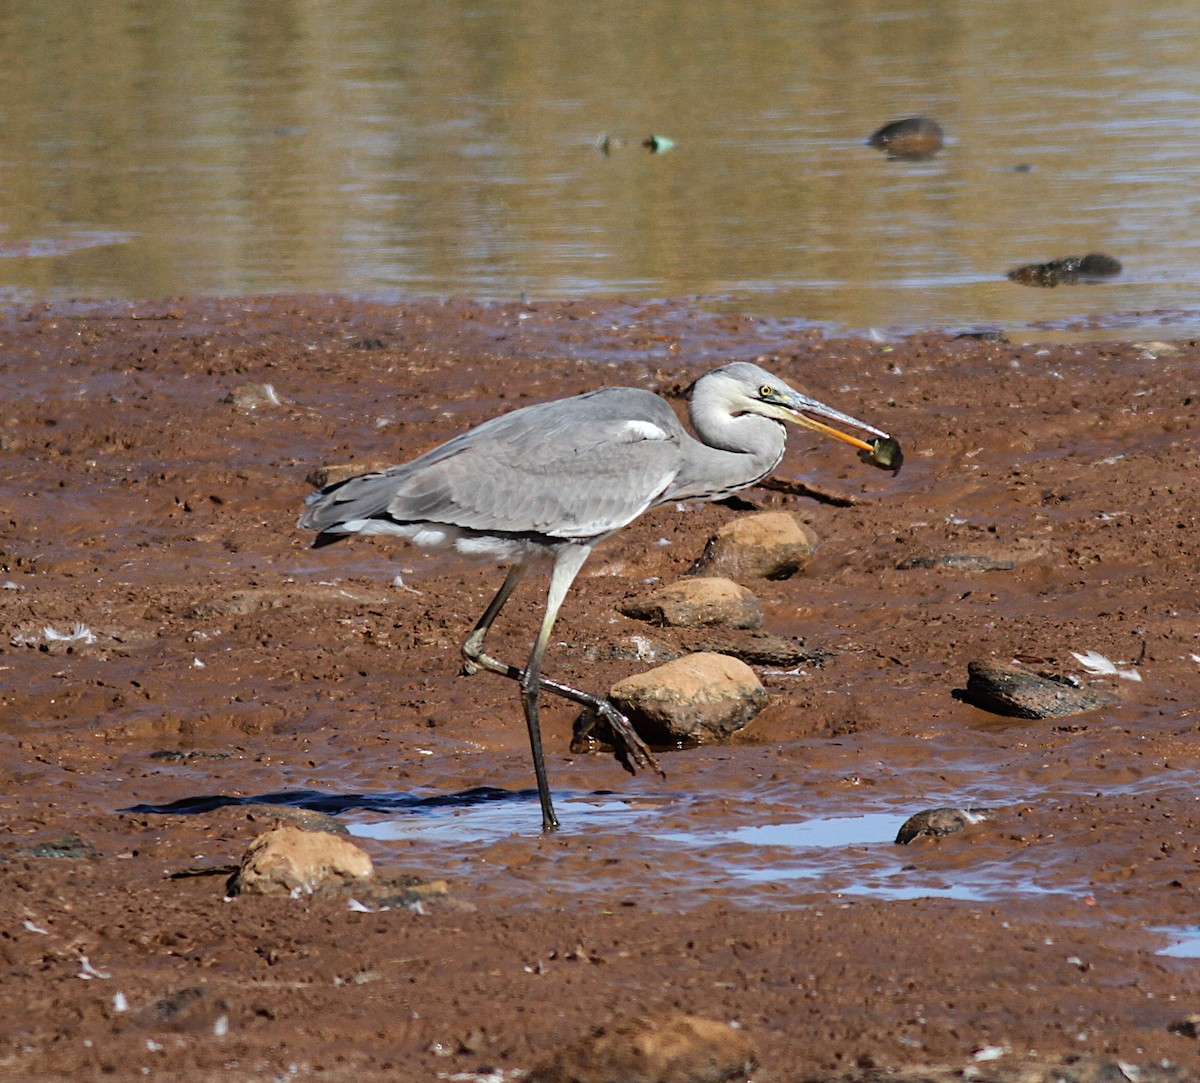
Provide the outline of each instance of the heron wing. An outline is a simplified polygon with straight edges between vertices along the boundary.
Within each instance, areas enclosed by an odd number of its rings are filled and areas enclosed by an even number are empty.
[[[306,529],[329,530],[346,523],[382,518],[397,522],[442,523],[480,532],[589,539],[620,528],[657,502],[680,469],[684,432],[671,408],[656,395],[634,388],[609,388],[568,399],[527,407],[488,421],[409,463],[384,471],[361,475],[315,494],[300,523]]]

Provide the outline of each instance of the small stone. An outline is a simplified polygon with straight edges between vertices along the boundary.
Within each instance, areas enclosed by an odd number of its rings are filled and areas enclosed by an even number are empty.
[[[727,577],[732,579],[761,578],[776,580],[786,579],[807,568],[817,544],[816,535],[788,512],[763,512],[740,517],[720,528],[708,541],[703,553],[688,573]]]
[[[385,460],[379,459],[343,464],[329,464],[313,469],[305,478],[306,482],[318,490],[326,487],[366,473],[385,471],[395,464],[394,460]]]
[[[943,807],[920,811],[908,818],[901,827],[895,840],[896,844],[906,845],[921,836],[943,836],[957,833],[967,826],[979,823],[989,819],[994,810],[987,808],[957,808]]]
[[[98,857],[96,848],[77,834],[72,833],[58,839],[29,844],[18,848],[15,852],[18,856],[40,859],[72,860],[91,859]]]
[[[758,1061],[751,1040],[742,1030],[729,1024],[690,1015],[676,1014],[670,1016],[616,1020],[601,1026],[552,1055],[531,1070],[526,1083],[731,1083],[748,1080]]]
[[[1168,1031],[1191,1039],[1200,1038],[1200,1014],[1191,1014],[1172,1022],[1167,1027]]]
[[[695,745],[723,741],[746,725],[766,704],[767,693],[749,666],[735,658],[715,653],[700,653],[683,657],[649,671],[626,678],[610,688],[609,698],[648,743],[663,745]]]
[[[322,832],[342,836],[349,836],[349,828],[334,816],[319,811],[298,806],[266,803],[262,802],[253,802],[242,805],[242,810],[250,822],[268,822],[276,826],[287,825],[311,832]]]
[[[644,596],[628,600],[621,605],[620,611],[630,617],[668,626],[713,626],[743,629],[753,629],[762,626],[763,614],[759,600],[751,591],[725,577],[699,577],[663,586]]]
[[[240,867],[228,884],[228,894],[286,895],[324,893],[338,894],[345,888],[368,881],[373,876],[373,863],[366,852],[346,839],[326,832],[308,831],[293,826],[279,826],[257,837],[247,849]]]
[[[261,384],[245,384],[236,386],[222,401],[244,410],[254,410],[262,407],[281,406],[286,402],[269,382]]]
[[[786,669],[798,667],[822,668],[832,655],[828,651],[806,647],[799,639],[779,636],[763,632],[737,629],[705,629],[680,637],[690,652],[709,651],[738,658],[749,665]]]
[[[950,553],[934,555],[917,555],[902,559],[896,566],[898,570],[927,569],[941,567],[956,571],[979,573],[991,571],[1012,570],[1015,566],[1014,561],[1001,558],[995,558],[980,554]]]
[[[1019,666],[987,660],[968,663],[968,687],[959,695],[962,700],[982,709],[1005,716],[1034,719],[1072,715],[1118,703],[1118,697],[1104,690],[1078,687],[1063,677],[1032,673]]]
[[[944,134],[939,124],[930,118],[919,116],[906,118],[888,123],[874,132],[868,140],[869,145],[885,152],[890,159],[917,161],[933,157],[944,146]]]

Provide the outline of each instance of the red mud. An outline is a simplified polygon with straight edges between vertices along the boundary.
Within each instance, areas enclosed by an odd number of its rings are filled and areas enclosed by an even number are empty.
[[[668,305],[378,303],[295,299],[35,308],[0,320],[4,395],[0,413],[0,771],[0,1077],[15,1079],[431,1079],[484,1072],[508,1080],[605,1019],[674,1011],[740,1024],[759,1053],[758,1082],[969,1069],[972,1079],[1092,1071],[1200,1078],[1196,1041],[1168,1029],[1200,1006],[1196,961],[1165,956],[1166,928],[1195,927],[1200,913],[1200,622],[1197,618],[1200,353],[1191,343],[1027,346],[932,337],[883,346]],[[898,435],[908,458],[898,478],[864,467],[843,447],[797,432],[778,474],[857,499],[849,507],[755,488],[750,503],[796,512],[822,541],[810,570],[787,582],[753,582],[771,633],[800,637],[827,660],[792,673],[759,671],[774,700],[733,745],[663,754],[667,778],[626,776],[609,756],[570,755],[571,709],[544,705],[549,767],[565,829],[544,839],[529,796],[490,803],[507,827],[479,836],[453,811],[342,812],[349,825],[420,822],[440,829],[362,839],[382,876],[445,877],[458,906],[353,913],[345,899],[224,898],[224,877],[168,874],[232,864],[273,816],[235,803],[190,816],[121,811],[137,804],[314,790],[336,802],[354,795],[440,797],[487,785],[516,793],[533,785],[516,689],[496,676],[459,676],[458,645],[499,582],[500,571],[366,539],[315,552],[294,525],[313,468],[406,459],[506,408],[620,382],[674,394],[715,363],[762,356],[793,385]],[[565,681],[603,692],[676,634],[620,616],[615,605],[652,579],[680,576],[736,507],[695,505],[656,510],[596,552],[566,604],[547,667]],[[1017,660],[1118,692],[1120,706],[1062,720],[1002,720],[957,700],[971,659]],[[759,828],[885,813],[899,823],[930,804],[991,805],[994,818],[957,834],[896,847],[886,838],[798,849],[759,844]],[[506,609],[492,646],[501,657],[523,658],[543,601],[530,585]],[[1011,569],[906,566],[912,559],[964,554],[1013,563]],[[1071,652],[1097,651],[1143,680],[1090,677]],[[250,406],[234,389],[270,383],[281,401]],[[79,836],[63,857],[37,846]]]

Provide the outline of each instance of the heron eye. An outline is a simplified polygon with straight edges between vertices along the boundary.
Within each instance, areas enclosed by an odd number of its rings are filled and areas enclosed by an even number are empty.
[[[774,389],[768,385],[762,385],[759,389],[759,394],[761,398],[771,398],[775,393]]]

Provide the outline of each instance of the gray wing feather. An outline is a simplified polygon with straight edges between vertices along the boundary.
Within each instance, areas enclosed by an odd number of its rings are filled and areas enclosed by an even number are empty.
[[[315,494],[299,523],[305,529],[328,530],[346,522],[384,516],[398,521],[444,523],[474,530],[542,534],[560,538],[592,537],[623,526],[656,502],[679,470],[685,435],[671,408],[655,395],[639,389],[611,388],[564,400],[529,407],[495,418],[406,464],[353,478]]]

